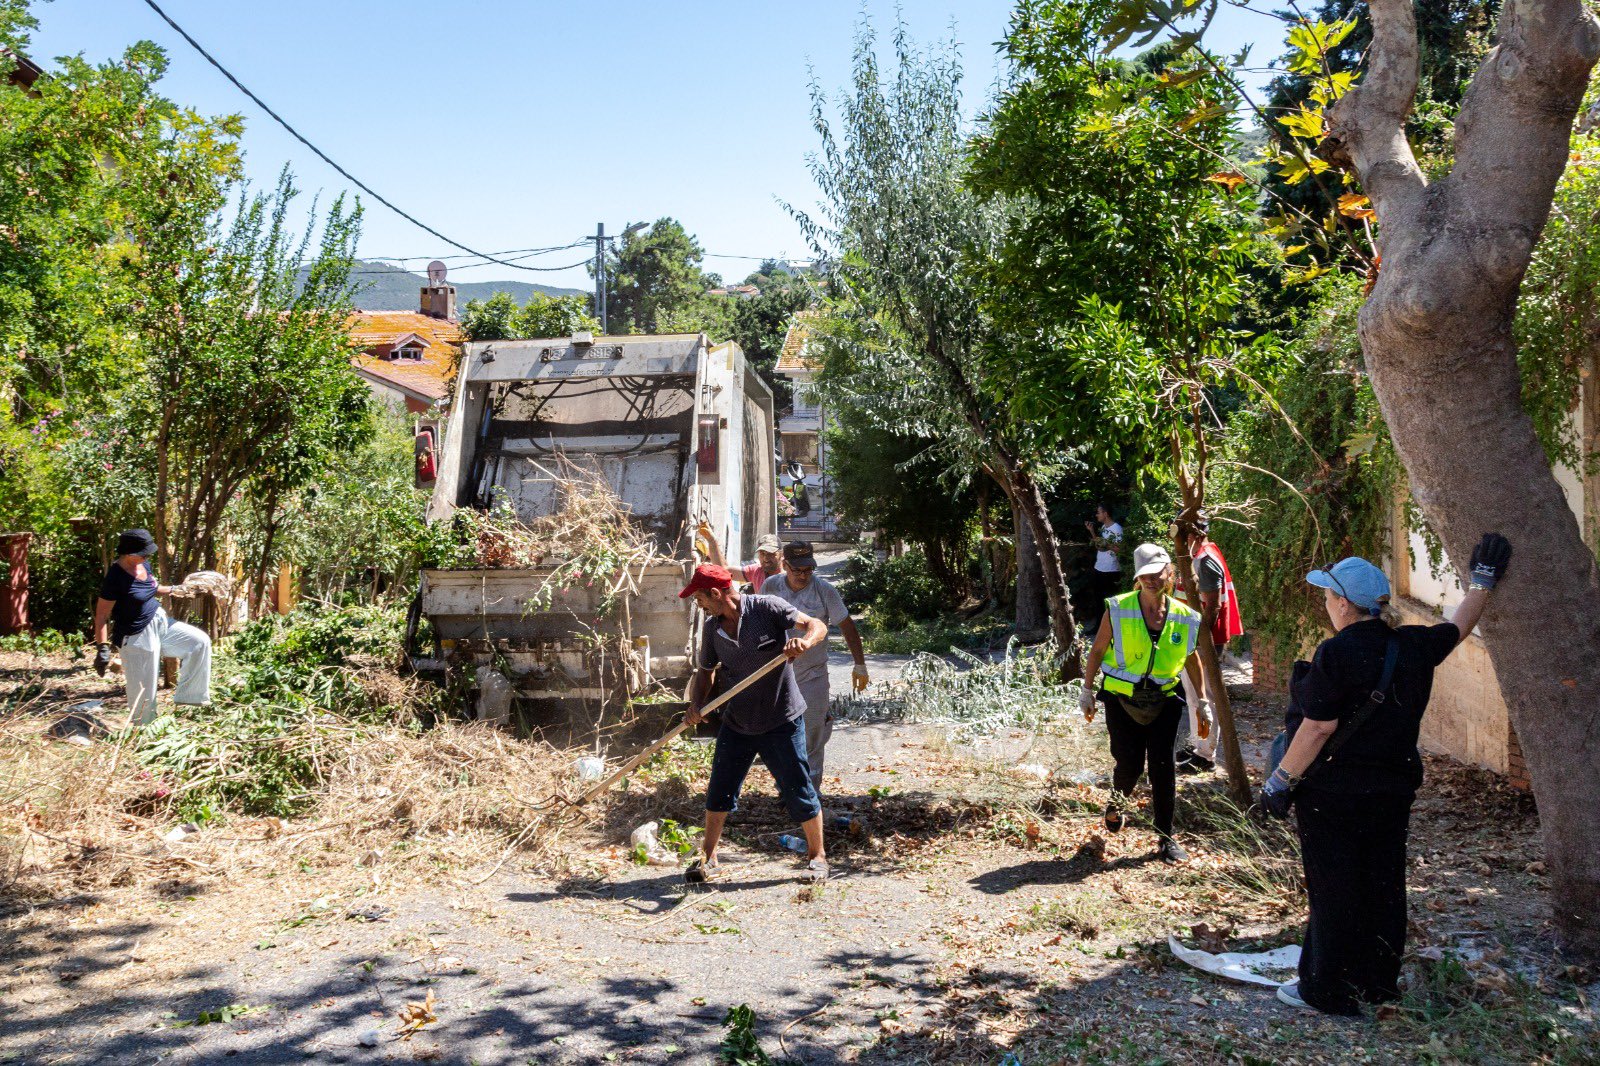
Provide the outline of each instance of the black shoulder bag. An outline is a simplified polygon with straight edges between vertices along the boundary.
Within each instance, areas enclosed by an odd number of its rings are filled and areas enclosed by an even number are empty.
[[[1329,762],[1348,741],[1388,700],[1399,653],[1399,640],[1391,635],[1386,648],[1384,664],[1377,687],[1371,692],[1356,713],[1338,727],[1300,778],[1301,785]],[[1293,738],[1286,728],[1273,741],[1269,754],[1268,776],[1276,771]]]

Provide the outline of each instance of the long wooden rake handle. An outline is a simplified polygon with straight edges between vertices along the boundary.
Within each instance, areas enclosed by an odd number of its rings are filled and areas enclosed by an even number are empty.
[[[623,778],[662,749],[690,726],[686,718],[642,752],[627,762],[604,781],[595,786],[575,802],[574,806],[580,806],[608,790]],[[708,713],[716,709],[786,661],[786,656],[780,654],[703,707],[701,712]]]

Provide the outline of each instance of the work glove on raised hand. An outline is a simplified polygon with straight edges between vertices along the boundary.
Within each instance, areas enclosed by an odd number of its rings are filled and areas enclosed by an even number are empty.
[[[1079,699],[1079,705],[1086,722],[1093,720],[1096,710],[1096,701],[1094,689],[1086,682],[1083,686]]]
[[[1512,546],[1505,537],[1497,533],[1486,533],[1472,552],[1470,564],[1470,587],[1476,589],[1493,590],[1507,572],[1512,554]]]
[[[864,664],[855,664],[852,671],[852,690],[856,695],[864,692],[870,684],[870,678],[867,668]]]
[[[112,659],[110,644],[101,641],[97,646],[93,667],[98,676],[103,678],[106,674]]]

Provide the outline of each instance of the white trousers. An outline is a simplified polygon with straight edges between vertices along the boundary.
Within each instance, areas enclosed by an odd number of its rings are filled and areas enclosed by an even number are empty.
[[[159,610],[143,630],[125,639],[120,649],[125,676],[128,707],[134,724],[141,727],[153,721],[157,712],[157,693],[161,661],[165,656],[179,659],[178,683],[174,692],[174,702],[180,704],[203,705],[209,702],[211,640],[203,631],[188,624],[171,620],[164,610]]]

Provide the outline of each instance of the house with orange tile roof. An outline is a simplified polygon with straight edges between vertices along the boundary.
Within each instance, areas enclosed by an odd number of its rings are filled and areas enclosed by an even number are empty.
[[[792,381],[792,406],[779,420],[780,462],[786,467],[798,462],[807,490],[811,509],[808,514],[785,516],[780,523],[780,534],[822,541],[837,531],[828,504],[829,483],[826,473],[826,413],[818,397],[814,380],[822,364],[811,346],[811,327],[820,313],[815,309],[804,309],[793,314],[775,369],[776,373]]]
[[[356,371],[366,382],[377,400],[395,410],[423,415],[450,394],[466,335],[456,322],[420,312],[358,311],[351,316],[348,327],[351,337],[360,350],[352,359]]]

